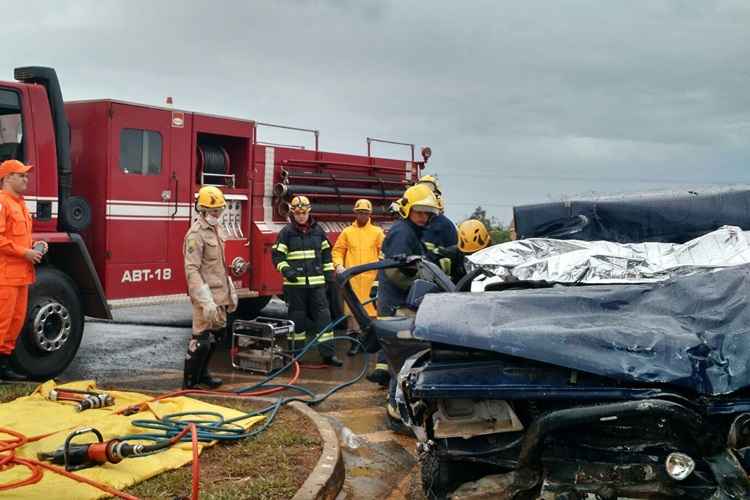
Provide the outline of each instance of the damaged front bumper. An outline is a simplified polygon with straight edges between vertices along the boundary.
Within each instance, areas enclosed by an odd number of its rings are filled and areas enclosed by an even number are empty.
[[[461,495],[476,494],[477,488],[498,498],[521,498],[525,495],[536,495],[540,498],[583,498],[588,492],[605,499],[621,497],[638,498],[677,498],[734,500],[750,498],[750,489],[744,457],[750,457],[748,443],[730,443],[742,449],[730,449],[726,437],[726,426],[717,425],[714,416],[704,416],[685,398],[653,388],[609,387],[593,384],[570,385],[555,379],[555,368],[543,375],[537,372],[534,378],[550,385],[531,386],[509,385],[504,387],[484,385],[482,380],[469,376],[474,370],[457,370],[453,379],[442,377],[443,384],[425,374],[423,367],[430,354],[426,351],[408,359],[399,375],[397,402],[402,417],[419,439],[418,449],[423,456],[431,456],[450,469],[465,470],[469,464],[483,472],[458,490]],[[695,469],[686,480],[677,480],[670,476],[665,465],[668,456],[676,451],[694,460]],[[460,399],[477,407],[473,416],[459,415],[454,422],[462,422],[461,426],[445,425],[447,401]],[[521,409],[528,401],[522,400],[524,393],[548,405],[536,414],[519,411],[526,427],[519,430],[512,408]],[[496,433],[501,420],[509,422],[508,427]],[[733,435],[746,434],[750,428],[730,431]],[[473,365],[477,372],[488,373],[487,367]],[[732,420],[725,413],[716,419]],[[474,435],[467,434],[466,428],[476,430]]]

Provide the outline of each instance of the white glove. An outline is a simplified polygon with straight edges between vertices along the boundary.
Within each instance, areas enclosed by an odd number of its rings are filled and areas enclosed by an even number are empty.
[[[212,301],[207,304],[202,304],[203,317],[206,322],[212,323],[216,323],[218,320],[218,306]]]
[[[204,320],[213,323],[218,319],[218,307],[213,298],[208,285],[204,284],[196,290],[194,298],[200,305],[202,309]]]
[[[236,311],[238,306],[239,301],[235,286],[231,279],[229,279],[230,299],[230,304],[227,309],[230,314]]]
[[[345,267],[343,265],[340,265],[336,266],[336,272],[337,274],[341,274],[345,271]]]

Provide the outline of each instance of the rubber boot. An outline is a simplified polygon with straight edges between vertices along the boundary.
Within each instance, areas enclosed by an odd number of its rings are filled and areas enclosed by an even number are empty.
[[[27,377],[12,370],[9,365],[10,355],[0,355],[0,382],[24,381],[29,379]]]
[[[388,387],[391,379],[391,374],[388,368],[388,364],[385,362],[385,358],[382,353],[382,350],[378,354],[377,362],[373,371],[366,375],[366,379],[371,382],[379,384],[382,388]]]
[[[323,363],[330,366],[339,367],[343,366],[343,362],[340,360],[334,355],[330,356],[325,356],[321,359],[323,359]]]
[[[223,384],[223,380],[217,377],[213,377],[209,371],[208,366],[213,355],[222,336],[211,335],[210,347],[207,354],[204,358],[199,379],[199,384],[207,386],[211,389],[215,389]]]
[[[190,340],[188,346],[184,364],[182,389],[192,389],[197,387],[200,381],[205,359],[208,355],[210,350],[211,344],[209,337],[205,333],[198,335],[194,335]]]
[[[358,343],[352,342],[351,341],[351,346],[348,352],[347,353],[348,356],[353,356],[359,353],[360,349],[360,345]],[[353,331],[348,331],[346,335],[354,338],[359,339],[359,332]]]

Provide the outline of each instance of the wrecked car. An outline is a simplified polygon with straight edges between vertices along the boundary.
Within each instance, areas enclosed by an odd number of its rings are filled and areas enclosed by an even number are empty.
[[[651,498],[750,499],[750,313],[745,302],[750,293],[750,264],[703,267],[650,279],[589,284],[574,280],[565,284],[549,279],[506,279],[494,284],[490,291],[475,293],[457,290],[441,270],[423,258],[405,257],[350,269],[339,278],[344,288],[344,297],[363,328],[368,352],[382,347],[391,366],[399,370],[396,400],[401,417],[416,435],[422,470],[422,486],[429,498],[584,499]],[[351,276],[373,268],[415,266],[419,271],[409,301],[416,317],[369,319],[346,283]]]

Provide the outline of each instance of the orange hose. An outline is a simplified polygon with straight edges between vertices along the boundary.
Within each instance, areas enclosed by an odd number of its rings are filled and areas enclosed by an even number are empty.
[[[80,475],[67,471],[63,468],[50,464],[33,460],[28,460],[43,468],[64,476],[79,482],[87,484],[112,495],[127,500],[140,500],[139,498],[121,491],[115,489],[105,484],[97,482]]]
[[[200,466],[198,449],[197,430],[195,423],[190,423],[191,437],[193,455],[192,472],[192,500],[198,500],[200,491]]]
[[[105,484],[97,482],[76,474],[70,472],[62,468],[32,459],[19,458],[15,456],[15,450],[30,441],[22,434],[7,428],[0,428],[0,433],[9,435],[17,438],[14,440],[0,440],[0,469],[5,469],[17,465],[21,465],[26,467],[31,470],[31,475],[25,479],[8,483],[0,484],[0,491],[12,489],[37,483],[42,479],[43,475],[42,469],[47,469],[64,476],[82,483],[88,484],[114,496],[128,500],[138,500],[138,498],[120,491],[112,488]],[[7,451],[7,455],[1,455]]]
[[[287,389],[284,387],[277,387],[273,388],[265,389],[244,393],[238,393],[231,391],[223,391],[196,389],[185,389],[171,392],[160,395],[141,403],[123,409],[117,412],[117,414],[122,414],[132,410],[142,410],[144,405],[148,403],[158,401],[164,399],[192,394],[196,395],[213,396],[232,396],[240,398],[263,396],[280,392]],[[296,360],[293,364],[293,375],[287,383],[287,385],[294,385],[298,380],[301,373],[301,366]]]
[[[31,472],[28,478],[8,483],[0,484],[0,491],[17,488],[39,482],[43,476],[43,468],[74,480],[92,486],[112,495],[127,500],[139,500],[138,498],[82,476],[75,474],[57,466],[36,460],[19,458],[15,456],[15,450],[27,443],[37,441],[54,433],[43,434],[29,438],[13,430],[0,427],[0,434],[5,434],[16,438],[11,440],[0,440],[0,471],[18,464],[27,467]],[[225,396],[231,395],[240,398],[268,395],[287,390],[284,386],[243,393],[238,393],[230,391],[219,391],[192,389],[175,391],[155,397],[143,403],[120,410],[117,414],[121,414],[129,410],[140,409],[147,403],[178,396],[190,394]],[[178,442],[189,430],[192,434],[191,439],[193,451],[192,477],[192,500],[198,500],[200,485],[200,468],[198,448],[197,431],[195,424],[191,423],[173,438],[172,442]],[[296,360],[293,364],[293,373],[286,385],[294,385],[298,380],[301,373],[301,365]],[[316,365],[308,368],[318,368]]]
[[[37,483],[42,479],[42,471],[31,462],[21,458],[17,458],[14,451],[28,442],[27,438],[22,434],[10,429],[0,428],[0,433],[15,437],[15,439],[7,440],[0,440],[0,470],[4,470],[14,465],[22,465],[28,468],[31,473],[27,478],[21,480],[0,484],[0,491],[7,490]]]

